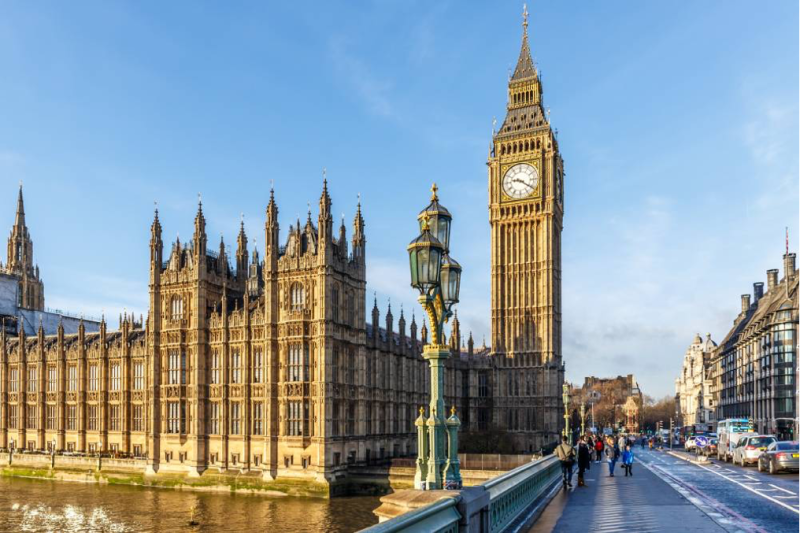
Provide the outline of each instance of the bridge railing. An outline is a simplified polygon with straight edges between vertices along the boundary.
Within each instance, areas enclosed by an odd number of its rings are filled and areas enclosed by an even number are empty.
[[[489,492],[490,506],[489,531],[493,533],[502,531],[527,510],[560,475],[561,470],[560,463],[556,456],[553,455],[517,468],[481,484]]]
[[[465,488],[458,496],[446,498],[396,517],[364,530],[369,533],[412,533],[421,532],[452,533],[464,532],[477,533],[498,533],[504,530],[532,509],[533,504],[541,498],[560,476],[560,464],[554,454],[521,466],[494,478],[480,485]]]
[[[387,521],[363,530],[361,532],[378,533],[394,533],[398,532],[407,533],[458,533],[461,516],[457,509],[458,498],[444,498],[424,507],[411,511]]]

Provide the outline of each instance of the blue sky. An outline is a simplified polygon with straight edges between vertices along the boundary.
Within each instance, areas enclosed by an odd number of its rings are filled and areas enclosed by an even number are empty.
[[[4,2],[0,9],[0,213],[0,227],[11,227],[17,183],[24,181],[27,216],[50,306],[114,318],[123,308],[146,313],[149,232],[154,200],[158,200],[166,241],[191,235],[198,191],[202,193],[210,241],[234,242],[241,212],[249,235],[263,250],[263,226],[270,181],[274,179],[283,232],[312,203],[314,215],[326,166],[335,213],[344,212],[349,227],[360,192],[367,226],[369,291],[377,290],[380,310],[417,307],[408,280],[405,245],[416,235],[415,214],[426,202],[431,181],[439,183],[441,200],[455,215],[452,252],[465,268],[459,316],[478,341],[489,332],[489,235],[485,165],[493,116],[504,117],[507,73],[518,57],[521,34],[520,2],[412,2],[238,3],[234,11],[212,2],[87,2]],[[635,373],[645,392],[657,396],[672,393],[683,355],[696,332],[723,338],[739,308],[739,296],[781,263],[786,225],[797,250],[798,216],[798,4],[792,1],[752,2],[563,2],[536,2],[530,9],[531,44],[566,165],[563,247],[564,354],[568,379]]]

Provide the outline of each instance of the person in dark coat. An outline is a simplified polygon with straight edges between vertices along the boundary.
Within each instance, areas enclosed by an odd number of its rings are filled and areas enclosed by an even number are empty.
[[[585,437],[582,436],[579,441],[578,446],[578,466],[579,470],[578,475],[578,486],[580,487],[585,486],[584,477],[585,471],[590,468],[591,458],[591,449],[587,443]]]

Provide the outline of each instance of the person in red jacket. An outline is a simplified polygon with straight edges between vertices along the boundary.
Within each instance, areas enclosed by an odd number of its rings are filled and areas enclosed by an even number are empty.
[[[595,443],[596,459],[596,463],[600,463],[602,455],[604,448],[604,444],[602,439],[598,438]]]

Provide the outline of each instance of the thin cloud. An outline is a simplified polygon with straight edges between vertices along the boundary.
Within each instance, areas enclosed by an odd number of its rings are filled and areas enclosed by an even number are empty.
[[[331,40],[329,48],[332,61],[337,72],[346,84],[355,91],[368,111],[376,115],[387,118],[396,118],[395,110],[390,97],[392,86],[391,82],[379,79],[365,61],[350,50],[344,38],[338,37]]]

